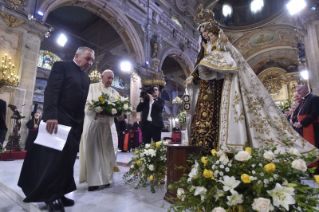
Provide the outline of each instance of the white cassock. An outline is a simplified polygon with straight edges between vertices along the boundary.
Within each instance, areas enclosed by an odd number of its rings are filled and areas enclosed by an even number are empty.
[[[96,186],[105,185],[113,182],[113,170],[116,166],[116,157],[118,146],[118,137],[114,121],[114,117],[108,116],[104,118],[95,118],[97,112],[88,110],[88,106],[86,104],[85,111],[85,117],[81,142],[80,147],[80,172],[79,181],[80,183],[87,182],[89,186]],[[102,92],[114,97],[119,94],[116,90],[110,87],[106,88],[102,82],[91,84],[89,89],[89,93],[87,98],[87,102],[92,103],[92,100],[98,100],[98,97],[101,96]]]

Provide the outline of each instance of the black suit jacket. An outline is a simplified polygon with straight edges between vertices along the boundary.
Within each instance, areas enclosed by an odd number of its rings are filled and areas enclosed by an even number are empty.
[[[43,120],[46,121],[52,119],[57,119],[59,124],[62,124],[67,126],[71,126],[74,132],[75,137],[74,138],[75,142],[79,143],[83,129],[84,114],[84,110],[87,97],[89,89],[90,81],[88,76],[86,72],[82,71],[76,63],[72,61],[70,62],[55,62],[52,68],[47,84],[44,94],[44,107]]]
[[[7,131],[6,122],[6,113],[7,109],[6,102],[1,99],[0,100],[0,148],[2,148],[3,142],[4,142]]]
[[[152,125],[156,127],[160,127],[163,128],[164,126],[164,124],[162,114],[163,109],[165,105],[165,101],[162,99],[158,97],[159,98],[154,99],[154,103],[152,105],[151,117],[152,119]],[[149,111],[149,100],[147,97],[144,102],[140,102],[137,107],[136,110],[138,112],[142,112],[141,129],[143,130],[147,120],[147,118]]]
[[[133,125],[133,130],[138,130],[140,128],[141,130],[141,121],[138,122],[140,123],[134,122]]]

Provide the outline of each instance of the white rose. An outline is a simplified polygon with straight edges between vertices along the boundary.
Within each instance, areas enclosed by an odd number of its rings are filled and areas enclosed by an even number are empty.
[[[152,171],[154,170],[154,167],[151,163],[148,167],[149,170]]]
[[[130,108],[128,109],[132,111],[132,107],[128,107]]]
[[[253,206],[252,209],[260,212],[266,212],[273,211],[274,209],[273,205],[271,203],[270,199],[262,198],[257,198],[259,199],[254,199],[254,203],[251,205]]]
[[[226,154],[225,153],[225,152],[221,150],[220,150],[217,152],[217,156],[220,157]]]
[[[144,157],[144,153],[140,153],[140,158],[143,158]]]
[[[100,107],[96,107],[95,110],[96,113],[98,113],[102,112],[102,108]]]
[[[301,159],[297,159],[293,161],[292,164],[292,168],[300,170],[304,172],[307,171],[307,166],[305,162],[306,161],[304,161]]]
[[[225,209],[221,207],[216,207],[218,208],[215,208],[211,211],[214,212],[226,212],[226,210]]]
[[[219,161],[220,160],[223,165],[226,165],[229,161],[228,157],[224,154],[220,157]]]
[[[300,152],[295,148],[291,148],[289,151],[290,154],[298,156],[301,156]]]
[[[152,157],[156,156],[156,151],[153,149],[149,149],[148,152],[150,156],[151,154],[151,158]]]
[[[113,115],[117,113],[117,110],[114,108],[113,107],[111,112]]]
[[[147,149],[150,148],[151,145],[149,144],[145,144],[145,148]]]
[[[182,188],[178,188],[177,191],[177,197],[183,201],[184,201],[185,195],[184,189]]]
[[[126,110],[128,109],[128,104],[124,104],[123,109]]]
[[[168,145],[168,142],[166,141],[163,142],[164,145]]]
[[[134,165],[131,165],[132,170],[134,167]]]
[[[240,151],[235,155],[235,159],[238,161],[247,161],[252,157],[248,152],[244,151]]]
[[[275,154],[271,151],[265,151],[263,155],[263,157],[267,160],[272,160],[275,156]]]

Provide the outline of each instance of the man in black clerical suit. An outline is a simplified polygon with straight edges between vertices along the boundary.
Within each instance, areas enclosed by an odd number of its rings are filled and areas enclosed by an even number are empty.
[[[25,150],[30,150],[31,146],[32,147],[35,140],[37,138],[39,126],[40,124],[40,113],[38,112],[36,112],[31,120],[28,121],[26,125],[29,130],[29,133],[26,141]]]
[[[308,87],[304,85],[300,85],[296,87],[296,91],[303,99],[299,105],[296,109],[294,113],[294,116],[296,116],[298,120],[293,126],[295,127],[297,132],[306,140],[318,148],[319,148],[319,124],[318,120],[319,114],[319,97],[310,93]],[[318,167],[318,162],[314,163],[309,166],[311,167]],[[319,174],[319,169],[317,168],[316,173],[317,174]]]
[[[2,149],[5,138],[7,132],[6,121],[6,110],[7,112],[6,102],[1,99],[0,100],[0,149]]]
[[[152,86],[152,95],[148,94],[148,98],[143,99],[145,98],[142,97],[140,102],[137,107],[136,111],[138,112],[142,112],[142,117],[141,126],[143,141],[144,144],[149,143],[151,142],[151,138],[153,138],[153,141],[160,141],[161,139],[161,130],[164,126],[164,124],[162,114],[163,109],[165,105],[165,101],[162,99],[158,97],[159,93],[159,87],[157,86]]]
[[[86,71],[91,68],[95,57],[93,50],[87,47],[80,47],[76,52],[74,60],[70,62],[57,62],[53,65],[44,94],[44,106],[43,121],[46,122],[46,129],[49,134],[57,133],[58,129],[58,124],[72,126],[62,152],[57,150],[34,144],[30,151],[27,152],[21,172],[18,184],[22,189],[26,196],[23,202],[46,202],[49,211],[60,212],[64,212],[64,206],[70,206],[74,205],[74,201],[65,197],[64,195],[75,190],[76,186],[73,176],[73,168],[79,147],[80,140],[83,128],[84,114],[84,109],[89,89],[90,81]]]

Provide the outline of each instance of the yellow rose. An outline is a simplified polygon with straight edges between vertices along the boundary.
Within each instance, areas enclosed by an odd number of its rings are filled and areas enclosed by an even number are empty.
[[[160,143],[158,142],[156,142],[156,146],[157,148],[160,147]]]
[[[139,153],[137,150],[133,153],[136,155]]]
[[[201,161],[204,165],[205,167],[207,165],[208,161],[207,157],[203,157],[202,156]]]
[[[102,96],[101,96],[98,98],[101,103],[104,104],[105,102]]]
[[[137,161],[136,164],[139,165],[142,163],[139,161]]]
[[[315,181],[319,186],[319,175],[314,175]]]
[[[150,181],[153,181],[153,176],[152,174],[149,178]]]
[[[217,152],[214,148],[213,150],[211,150],[212,155],[215,156]]]
[[[120,99],[122,97],[119,95],[116,96]]]
[[[210,178],[214,180],[214,175],[213,171],[205,169],[203,173],[203,176],[206,178]]]
[[[274,163],[270,163],[264,166],[264,170],[268,173],[271,173],[275,171],[276,167]]]
[[[137,175],[137,173],[134,173],[135,178]]]
[[[250,176],[246,174],[242,174],[241,176],[241,180],[245,183],[251,183],[251,181]]]
[[[247,152],[251,155],[252,151],[253,150],[249,147],[246,147],[245,150]]]

